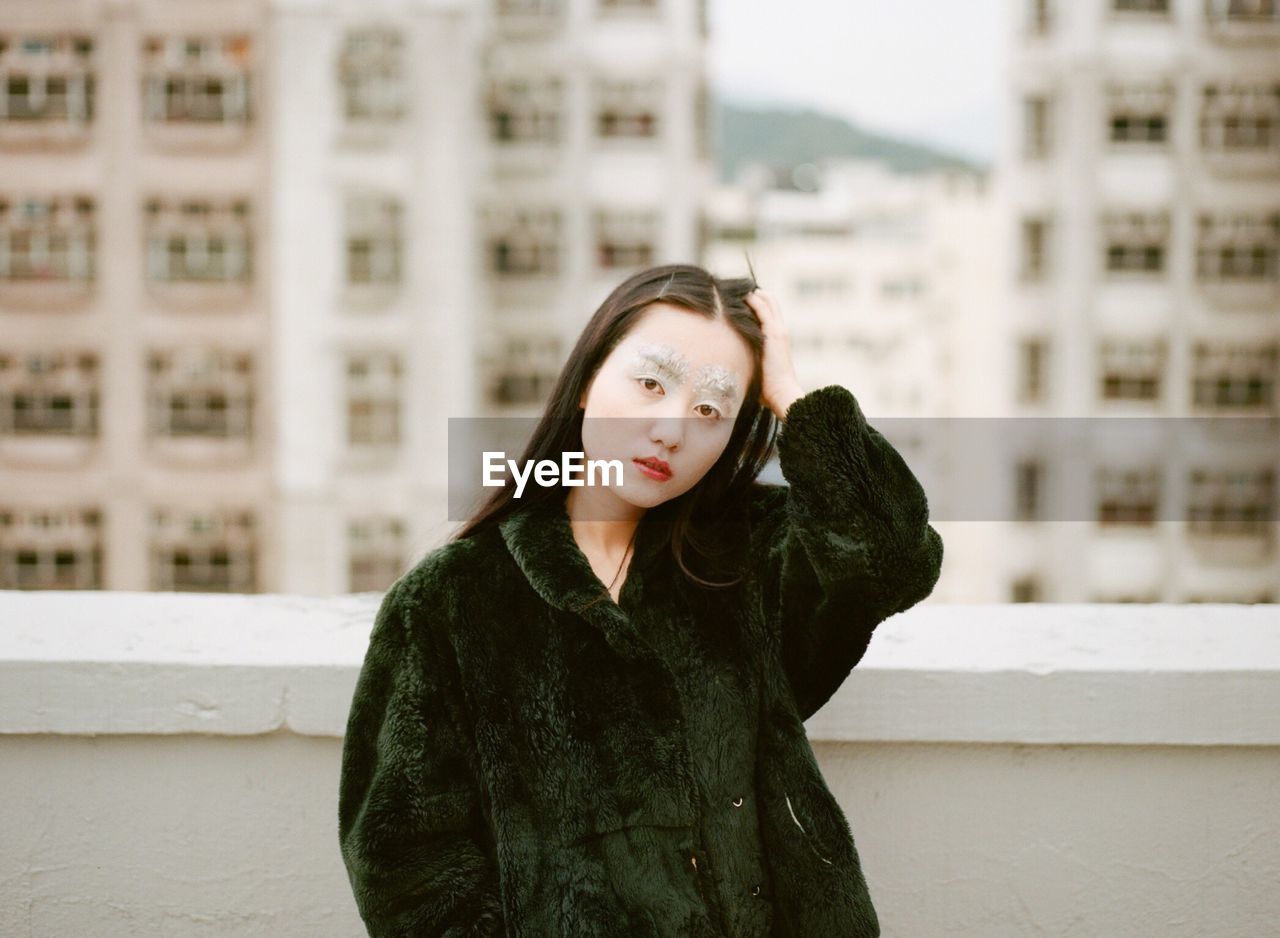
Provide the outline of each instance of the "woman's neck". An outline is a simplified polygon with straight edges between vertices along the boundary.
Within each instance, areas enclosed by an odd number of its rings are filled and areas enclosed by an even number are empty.
[[[630,545],[638,525],[646,510],[629,504],[605,492],[573,488],[566,497],[566,510],[575,539],[584,552],[621,560]]]

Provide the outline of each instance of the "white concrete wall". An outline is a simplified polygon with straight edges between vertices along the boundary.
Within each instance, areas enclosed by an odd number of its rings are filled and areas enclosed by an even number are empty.
[[[944,935],[1254,936],[1266,934],[1280,915],[1280,658],[1280,618],[1271,606],[951,606],[927,602],[883,624],[866,658],[833,701],[807,724],[825,773],[849,817],[887,938]],[[378,597],[198,596],[174,594],[0,592],[0,933],[9,936],[132,935],[345,936],[362,934],[339,856],[335,825],[341,731]]]

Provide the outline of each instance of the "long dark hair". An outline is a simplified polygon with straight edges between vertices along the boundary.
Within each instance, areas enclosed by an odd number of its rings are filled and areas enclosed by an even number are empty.
[[[600,366],[649,305],[660,300],[709,319],[722,319],[746,341],[752,356],[752,377],[730,437],[720,458],[692,489],[649,511],[663,510],[663,519],[669,521],[670,549],[682,573],[702,586],[727,586],[741,578],[716,584],[695,574],[686,562],[686,546],[705,560],[716,556],[716,539],[711,533],[732,505],[739,504],[771,456],[779,426],[775,415],[760,399],[764,338],[757,316],[744,299],[757,285],[753,270],[748,278],[721,279],[692,264],[667,264],[644,269],[627,278],[612,291],[589,320],[558,377],[543,414],[518,463],[548,459],[558,462],[564,452],[581,452],[583,411],[578,403]],[[536,486],[517,503],[513,501],[514,481],[509,477],[451,538],[459,541],[526,505],[565,497],[553,487]]]

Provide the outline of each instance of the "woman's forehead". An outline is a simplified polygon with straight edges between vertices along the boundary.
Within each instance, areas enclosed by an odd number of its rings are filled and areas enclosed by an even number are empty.
[[[750,352],[745,341],[723,320],[709,320],[695,314],[660,306],[649,310],[618,347],[617,352],[628,363],[643,359],[664,366],[677,377],[683,377],[693,372],[745,379],[751,364]]]
[[[713,352],[705,356],[695,354],[692,360],[680,347],[668,341],[647,339],[639,336],[636,341],[619,350],[623,355],[622,364],[630,366],[645,366],[655,368],[671,379],[681,383],[692,380],[697,386],[712,388],[731,398],[738,393],[745,378],[741,376],[737,363],[722,363]]]
[[[720,364],[710,361],[694,367],[678,349],[666,343],[641,341],[635,345],[632,361],[639,366],[652,366],[679,382],[692,381],[697,387],[711,390],[728,400],[734,399],[740,391],[741,383],[735,372]]]

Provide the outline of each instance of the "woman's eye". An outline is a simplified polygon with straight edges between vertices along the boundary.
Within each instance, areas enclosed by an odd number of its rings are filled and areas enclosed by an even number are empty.
[[[638,376],[636,380],[648,391],[660,393],[665,393],[659,380],[650,376]],[[704,404],[695,405],[695,410],[699,411],[701,416],[717,421],[723,416],[714,405]]]

